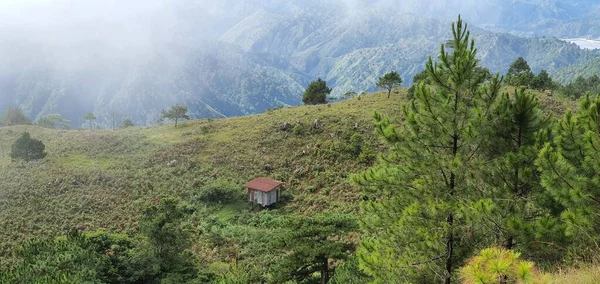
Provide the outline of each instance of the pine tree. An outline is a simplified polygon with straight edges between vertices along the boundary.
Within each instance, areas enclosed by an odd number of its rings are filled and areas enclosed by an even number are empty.
[[[554,83],[550,77],[546,70],[542,70],[532,79],[531,83],[531,87],[534,89],[539,90],[547,90],[554,89]]]
[[[187,113],[188,111],[188,107],[184,105],[175,105],[170,108],[170,109],[166,110],[162,110],[161,114],[160,119],[161,120],[166,118],[167,119],[173,120],[175,123],[174,127],[177,127],[178,120],[183,119],[190,119],[190,117]]]
[[[536,163],[541,171],[541,184],[550,196],[563,207],[562,218],[566,225],[565,236],[578,239],[579,248],[587,251],[592,243],[596,247],[600,240],[600,214],[598,208],[600,208],[600,165],[600,105],[600,97],[591,97],[587,95],[581,99],[580,107],[576,113],[568,111],[553,129],[553,141],[546,144],[540,152]]]
[[[84,120],[89,122],[90,131],[91,130],[93,130],[92,126],[92,122],[97,119],[93,112],[89,112],[84,116]]]
[[[394,87],[397,87],[401,85],[402,81],[402,79],[397,72],[393,71],[392,71],[388,73],[387,73],[382,77],[379,78],[377,84],[378,87],[388,91],[387,97],[390,98],[391,92]]]
[[[510,66],[507,75],[507,81],[510,85],[517,86],[523,86],[527,87],[531,85],[534,75],[530,67],[525,59],[520,57],[514,61]]]
[[[496,75],[489,84],[483,84],[487,79],[477,66],[476,50],[466,26],[460,17],[452,26],[453,38],[448,44],[453,53],[448,53],[442,44],[438,64],[430,58],[425,66],[431,85],[419,84],[415,89],[415,97],[403,108],[404,120],[401,127],[376,113],[377,132],[389,145],[389,152],[383,155],[379,165],[353,177],[353,181],[364,186],[364,200],[361,204],[363,237],[358,253],[361,268],[379,283],[416,282],[439,282],[450,283],[454,277],[454,272],[472,252],[476,241],[473,232],[474,227],[469,212],[477,201],[471,178],[478,167],[478,143],[482,137],[475,132],[496,99],[500,86],[500,81]]]
[[[320,78],[315,81],[311,82],[305,91],[302,98],[302,102],[307,105],[326,104],[327,102],[327,97],[331,92],[331,88],[327,87],[326,82]]]
[[[282,231],[270,247],[281,249],[285,257],[269,268],[273,273],[276,283],[283,283],[290,280],[302,281],[310,277],[317,271],[320,275],[320,284],[327,284],[333,272],[329,263],[333,260],[342,260],[347,258],[352,247],[351,242],[339,240],[348,233],[358,228],[356,222],[352,217],[336,214],[331,214],[327,216],[321,215],[310,217],[300,217],[296,216],[284,218],[282,222],[278,224],[278,231]]]
[[[8,126],[15,125],[26,125],[31,124],[31,120],[26,116],[20,108],[7,108],[0,116],[0,125]]]
[[[544,226],[544,219],[549,217],[550,212],[538,201],[543,190],[540,185],[540,174],[535,168],[535,161],[540,148],[548,139],[548,132],[549,118],[542,114],[537,100],[534,95],[528,93],[522,88],[516,91],[512,97],[505,93],[491,113],[488,128],[493,133],[488,133],[488,144],[483,144],[490,166],[482,169],[482,179],[489,188],[481,191],[490,202],[489,212],[482,212],[490,229],[489,235],[495,237],[489,242],[500,245],[509,250],[518,245],[520,250],[530,254],[543,252],[539,247],[533,248],[527,248],[532,244],[541,242],[529,242],[534,239],[540,239],[547,240],[548,236],[545,232],[554,232],[552,227]]]

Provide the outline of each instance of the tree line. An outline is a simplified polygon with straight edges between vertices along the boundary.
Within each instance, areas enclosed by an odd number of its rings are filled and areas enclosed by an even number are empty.
[[[506,78],[482,72],[476,57],[477,51],[465,24],[460,18],[452,26],[453,38],[447,45],[442,45],[438,60],[428,59],[422,82],[416,84],[412,100],[402,108],[402,122],[376,114],[376,132],[388,145],[389,150],[383,154],[379,164],[352,178],[363,190],[360,219],[363,235],[357,254],[360,268],[377,283],[452,283],[457,281],[459,268],[470,265],[463,276],[477,283],[486,275],[485,267],[473,268],[477,260],[467,262],[481,250],[490,247],[500,247],[507,251],[520,252],[522,257],[545,267],[552,267],[578,260],[591,261],[598,251],[600,216],[598,209],[600,205],[600,178],[597,174],[600,169],[600,98],[584,95],[576,112],[569,111],[558,121],[544,114],[534,93],[528,91],[523,87],[548,86],[544,72],[532,77],[520,58],[514,63]],[[490,283],[506,283],[518,280],[502,273]],[[503,81],[519,86],[513,93],[501,93]],[[525,263],[524,277],[535,278],[535,272]]]

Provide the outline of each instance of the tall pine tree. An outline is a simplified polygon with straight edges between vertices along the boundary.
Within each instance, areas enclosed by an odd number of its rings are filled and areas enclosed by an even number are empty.
[[[496,75],[489,84],[485,83],[487,78],[479,70],[476,55],[477,51],[465,24],[460,17],[452,27],[453,38],[446,45],[453,51],[449,54],[442,44],[437,64],[430,58],[425,66],[431,85],[419,84],[415,89],[414,98],[403,109],[403,121],[400,126],[376,114],[377,132],[389,145],[389,152],[383,155],[379,164],[354,177],[354,181],[364,187],[364,200],[361,205],[364,236],[358,251],[360,267],[379,283],[418,282],[439,282],[450,283],[454,278],[454,272],[472,253],[477,240],[473,231],[476,227],[470,215],[471,209],[478,201],[474,187],[473,176],[478,167],[479,143],[481,136],[477,132],[478,127],[487,116],[499,91],[500,81]]]

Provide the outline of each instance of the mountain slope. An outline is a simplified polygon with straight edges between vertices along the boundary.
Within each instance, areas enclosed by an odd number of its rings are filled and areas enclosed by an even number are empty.
[[[32,126],[0,127],[0,238],[7,241],[0,243],[0,267],[10,261],[16,244],[31,236],[56,236],[73,227],[88,231],[103,229],[115,232],[134,233],[141,208],[154,204],[162,197],[173,196],[189,203],[196,208],[198,222],[222,218],[242,220],[248,216],[243,185],[252,178],[264,176],[287,182],[283,195],[286,202],[273,213],[309,215],[321,212],[340,212],[353,215],[358,211],[357,203],[360,199],[357,189],[349,183],[349,175],[367,168],[384,148],[373,134],[372,113],[375,109],[385,116],[398,116],[406,94],[404,89],[396,91],[389,100],[384,93],[370,94],[328,105],[294,107],[274,110],[258,115],[224,119],[186,121],[175,128],[172,124],[158,127],[127,129],[115,131],[53,130]],[[42,140],[46,145],[47,157],[42,161],[26,163],[12,162],[8,159],[10,146],[24,130],[30,132],[32,137]],[[233,204],[204,203],[196,197],[205,187],[219,180],[226,180],[237,188]],[[540,95],[540,100],[549,113],[559,113],[574,103]],[[227,254],[228,246],[223,246],[218,252],[208,248],[200,253],[214,261]]]
[[[333,97],[349,92],[375,91],[377,78],[390,70],[396,70],[408,85],[430,55],[438,53],[439,45],[449,38],[450,14],[454,20],[456,9],[464,9],[468,19],[472,17],[474,23],[483,23],[484,17],[476,18],[473,11],[493,11],[499,2],[466,1],[434,2],[428,5],[415,1],[407,1],[397,7],[384,0],[366,3],[359,1],[345,1],[337,2],[314,0],[302,2],[279,0],[243,2],[231,0],[216,3],[208,1],[182,2],[166,10],[171,17],[154,15],[148,18],[166,25],[158,27],[151,26],[150,36],[137,35],[140,23],[123,29],[136,31],[134,41],[124,41],[125,35],[104,38],[89,32],[91,38],[74,39],[64,36],[57,37],[54,42],[46,43],[47,37],[33,39],[0,30],[0,53],[8,55],[0,59],[0,110],[13,106],[21,107],[33,120],[49,113],[58,113],[72,121],[72,127],[82,127],[84,114],[93,110],[101,127],[109,127],[125,118],[132,118],[137,125],[154,125],[162,110],[174,104],[187,104],[194,118],[242,115],[256,113],[281,105],[298,105],[305,85],[319,77],[324,78],[333,89]],[[580,50],[577,46],[551,38],[524,38],[471,27],[476,39],[482,64],[494,72],[505,73],[512,61],[522,55],[534,70],[547,69],[551,75],[569,73],[561,69],[581,65],[600,57],[600,51]],[[512,1],[501,8],[509,10],[526,2],[539,8],[553,11],[564,1]],[[589,1],[572,9],[567,7],[571,14],[592,7]],[[561,81],[569,80],[570,76],[558,75]],[[87,28],[95,23],[83,22],[82,26]],[[441,19],[427,18],[420,15],[436,16]],[[42,40],[42,45],[30,44]]]

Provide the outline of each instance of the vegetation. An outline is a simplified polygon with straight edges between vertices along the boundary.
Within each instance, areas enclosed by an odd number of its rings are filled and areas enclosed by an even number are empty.
[[[36,120],[35,124],[41,127],[49,128],[54,129],[70,129],[70,121],[61,117],[60,114],[49,114],[44,116],[43,116]]]
[[[7,108],[0,116],[0,125],[4,126],[21,125],[26,125],[31,124],[31,120],[25,116],[20,108]]]
[[[34,160],[42,159],[48,154],[43,150],[45,150],[45,146],[42,141],[32,138],[28,132],[24,132],[13,144],[11,150],[11,155],[10,155],[12,159],[21,159],[27,162]]]
[[[120,127],[121,129],[130,127],[134,127],[136,125],[133,122],[130,118],[126,118],[122,120]]]
[[[546,70],[542,70],[532,79],[531,84],[531,88],[538,90],[550,90],[555,89],[557,88],[557,84],[553,82]]]
[[[469,232],[470,224],[461,216],[468,206],[477,203],[477,190],[469,179],[473,170],[478,168],[476,160],[469,158],[478,155],[476,146],[481,136],[473,134],[473,126],[483,124],[483,117],[470,109],[474,106],[480,108],[482,113],[488,112],[499,92],[500,82],[497,76],[488,86],[484,85],[485,77],[476,71],[477,62],[475,49],[465,25],[460,18],[453,28],[453,54],[446,53],[443,45],[439,57],[441,63],[436,63],[430,58],[426,66],[427,74],[435,87],[429,87],[422,83],[416,87],[414,100],[402,110],[406,119],[402,129],[396,129],[390,121],[376,114],[377,131],[390,145],[390,152],[385,156],[386,163],[368,170],[354,179],[357,183],[369,186],[366,192],[368,199],[362,204],[364,238],[358,252],[361,267],[380,282],[393,282],[399,279],[405,282],[452,282],[454,270],[463,264],[465,256],[470,255],[476,240],[462,235]],[[415,266],[427,266],[429,269],[415,269]],[[393,241],[402,238],[402,242]]]
[[[557,279],[569,283],[569,274],[580,282],[596,283],[599,221],[597,198],[600,98],[584,94],[578,107],[570,100],[533,90],[504,86],[500,76],[490,76],[476,58],[477,52],[461,19],[454,25],[452,41],[442,47],[438,60],[430,59],[410,101],[404,89],[399,89],[398,101],[385,99],[385,93],[366,94],[330,105],[278,108],[260,115],[214,120],[194,120],[178,127],[125,128],[114,131],[67,131],[24,125],[0,128],[0,240],[0,283],[369,283],[487,281],[505,283]],[[280,202],[265,210],[249,210],[244,183],[261,175],[285,182]],[[42,163],[13,163],[4,155],[25,131],[43,139],[49,154]],[[372,111],[377,109],[375,134],[372,125]]]
[[[509,278],[514,283],[547,283],[548,279],[541,279],[536,271],[532,262],[524,261],[519,258],[520,254],[509,250],[497,248],[483,249],[480,253],[469,260],[466,266],[460,269],[461,282],[466,284],[475,283],[505,283]]]
[[[384,93],[366,94],[328,106],[281,108],[261,115],[214,120],[194,120],[176,128],[167,126],[87,132],[55,130],[31,126],[0,127],[0,149],[6,152],[21,132],[28,131],[34,137],[43,139],[48,153],[43,163],[31,163],[25,167],[0,156],[0,238],[7,241],[0,244],[0,272],[20,263],[23,257],[15,252],[28,237],[55,239],[74,227],[83,235],[92,234],[99,230],[128,237],[132,242],[131,255],[140,259],[134,271],[154,277],[156,264],[147,264],[150,245],[142,233],[140,221],[145,208],[157,206],[164,197],[175,197],[191,207],[183,219],[182,226],[191,228],[191,252],[194,256],[195,265],[200,283],[223,280],[227,283],[244,283],[253,282],[280,283],[274,278],[299,279],[285,272],[308,265],[314,274],[305,274],[305,282],[320,281],[320,267],[314,257],[303,257],[302,251],[309,248],[286,240],[300,232],[296,228],[306,227],[303,222],[323,224],[324,228],[304,232],[301,237],[323,243],[323,249],[344,248],[343,253],[328,253],[330,277],[354,250],[357,239],[356,215],[360,198],[357,188],[348,183],[348,176],[371,165],[381,145],[372,133],[371,112],[376,109],[389,116],[402,104],[406,90],[400,90],[399,100],[387,101]],[[286,182],[282,192],[282,202],[273,209],[262,212],[249,212],[244,184],[257,176],[265,176]],[[279,129],[287,122],[293,126],[303,124],[306,131],[298,134]],[[362,162],[355,159],[359,149],[366,158]],[[327,240],[321,240],[318,232],[330,232]],[[349,224],[336,229],[335,224]],[[292,260],[290,251],[297,251]],[[275,267],[271,263],[287,264]]]
[[[90,130],[93,130],[92,123],[97,119],[93,112],[89,112],[84,116],[84,120],[88,122]]]
[[[184,105],[175,105],[170,108],[171,109],[165,110],[164,109],[161,113],[160,120],[166,119],[173,120],[175,123],[175,127],[177,127],[177,124],[179,120],[186,119],[190,119],[189,115],[187,114],[188,110],[188,107]]]
[[[302,102],[307,105],[326,104],[327,102],[327,97],[331,92],[331,88],[327,87],[326,82],[319,77],[317,80],[310,83],[306,89],[302,97]]]
[[[388,93],[387,96],[389,98],[391,94],[392,89],[395,87],[399,87],[402,83],[402,79],[399,75],[399,74],[394,71],[391,71],[378,79],[377,86],[378,87],[382,89],[387,90]]]
[[[591,261],[598,234],[597,213],[592,209],[596,194],[590,190],[596,183],[597,161],[595,154],[598,146],[595,113],[600,107],[588,99],[583,101],[581,116],[573,119],[568,115],[550,134],[551,118],[543,114],[536,97],[522,88],[516,89],[513,95],[501,94],[501,79],[497,76],[489,80],[477,69],[476,50],[460,18],[453,27],[452,53],[446,53],[443,45],[436,64],[430,59],[426,66],[427,79],[423,79],[414,89],[414,97],[403,109],[402,124],[376,113],[376,132],[390,147],[377,165],[354,177],[354,181],[363,187],[364,196],[361,205],[361,226],[363,234],[357,253],[360,268],[378,283],[405,282],[455,282],[457,269],[466,264],[467,258],[483,247],[502,245],[505,250],[517,250],[546,267],[555,266],[566,260],[580,258]],[[505,269],[490,277],[499,282],[516,281],[525,274],[512,275]],[[481,283],[488,283],[477,268],[464,280],[478,282],[472,278],[482,277]],[[556,251],[556,246],[568,248],[569,255]],[[512,79],[521,77],[528,72],[513,72]],[[555,151],[551,141],[566,147]],[[562,153],[573,160],[561,157]]]
[[[510,66],[506,78],[507,83],[513,86],[526,86],[524,87],[530,86],[534,78],[534,75],[527,61],[522,57],[518,57]]]
[[[563,86],[560,90],[563,95],[569,98],[577,99],[583,96],[588,93],[596,95],[600,94],[600,77],[596,75],[586,78],[579,76],[573,81]]]

